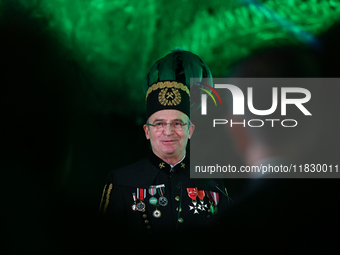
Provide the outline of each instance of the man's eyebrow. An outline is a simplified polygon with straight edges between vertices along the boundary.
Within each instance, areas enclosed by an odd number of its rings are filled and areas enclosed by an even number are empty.
[[[171,121],[180,121],[184,123],[185,122],[181,119],[175,119]]]
[[[163,119],[156,119],[152,122],[154,123],[158,121],[166,121]],[[185,122],[181,119],[174,119],[170,121],[180,121],[184,123]]]
[[[153,123],[159,121],[164,121],[164,119],[155,119],[153,122]]]

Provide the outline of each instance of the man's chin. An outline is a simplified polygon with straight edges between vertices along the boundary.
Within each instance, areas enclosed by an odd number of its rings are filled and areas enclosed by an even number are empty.
[[[174,148],[166,148],[168,149],[164,149],[162,152],[164,155],[169,156],[176,156],[178,154],[178,150],[177,152]]]
[[[164,154],[168,156],[172,156],[176,154],[174,150],[166,150],[162,152],[164,153]]]

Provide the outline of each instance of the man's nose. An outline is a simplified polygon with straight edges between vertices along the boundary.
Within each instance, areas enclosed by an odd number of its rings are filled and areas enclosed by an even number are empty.
[[[172,128],[171,123],[167,123],[164,128],[163,132],[165,133],[163,134],[170,135],[174,132],[173,131]]]

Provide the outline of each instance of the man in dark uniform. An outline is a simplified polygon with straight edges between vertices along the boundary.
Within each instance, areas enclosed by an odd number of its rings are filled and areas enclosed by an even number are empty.
[[[198,229],[210,226],[222,212],[223,206],[227,203],[227,199],[216,188],[209,184],[209,180],[190,179],[189,159],[186,153],[187,142],[193,134],[195,127],[190,120],[190,91],[188,86],[191,78],[211,78],[210,70],[199,57],[187,51],[176,50],[155,63],[147,75],[146,86],[147,122],[144,126],[146,138],[150,140],[152,152],[148,158],[109,173],[103,193],[100,209],[102,213],[112,217],[116,223],[132,231],[136,230],[140,233],[144,231],[156,233]],[[197,88],[192,87],[191,91],[197,94]],[[156,73],[156,82],[152,79]],[[197,102],[192,101],[192,106]],[[224,185],[220,183],[220,189]]]

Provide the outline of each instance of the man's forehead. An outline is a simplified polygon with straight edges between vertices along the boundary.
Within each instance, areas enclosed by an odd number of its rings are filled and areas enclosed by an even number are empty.
[[[182,112],[181,111],[170,109],[172,110],[164,110],[158,111],[151,115],[149,119],[151,121],[153,121],[157,119],[162,120],[174,120],[178,119],[186,121],[187,119],[188,121],[188,116]]]

